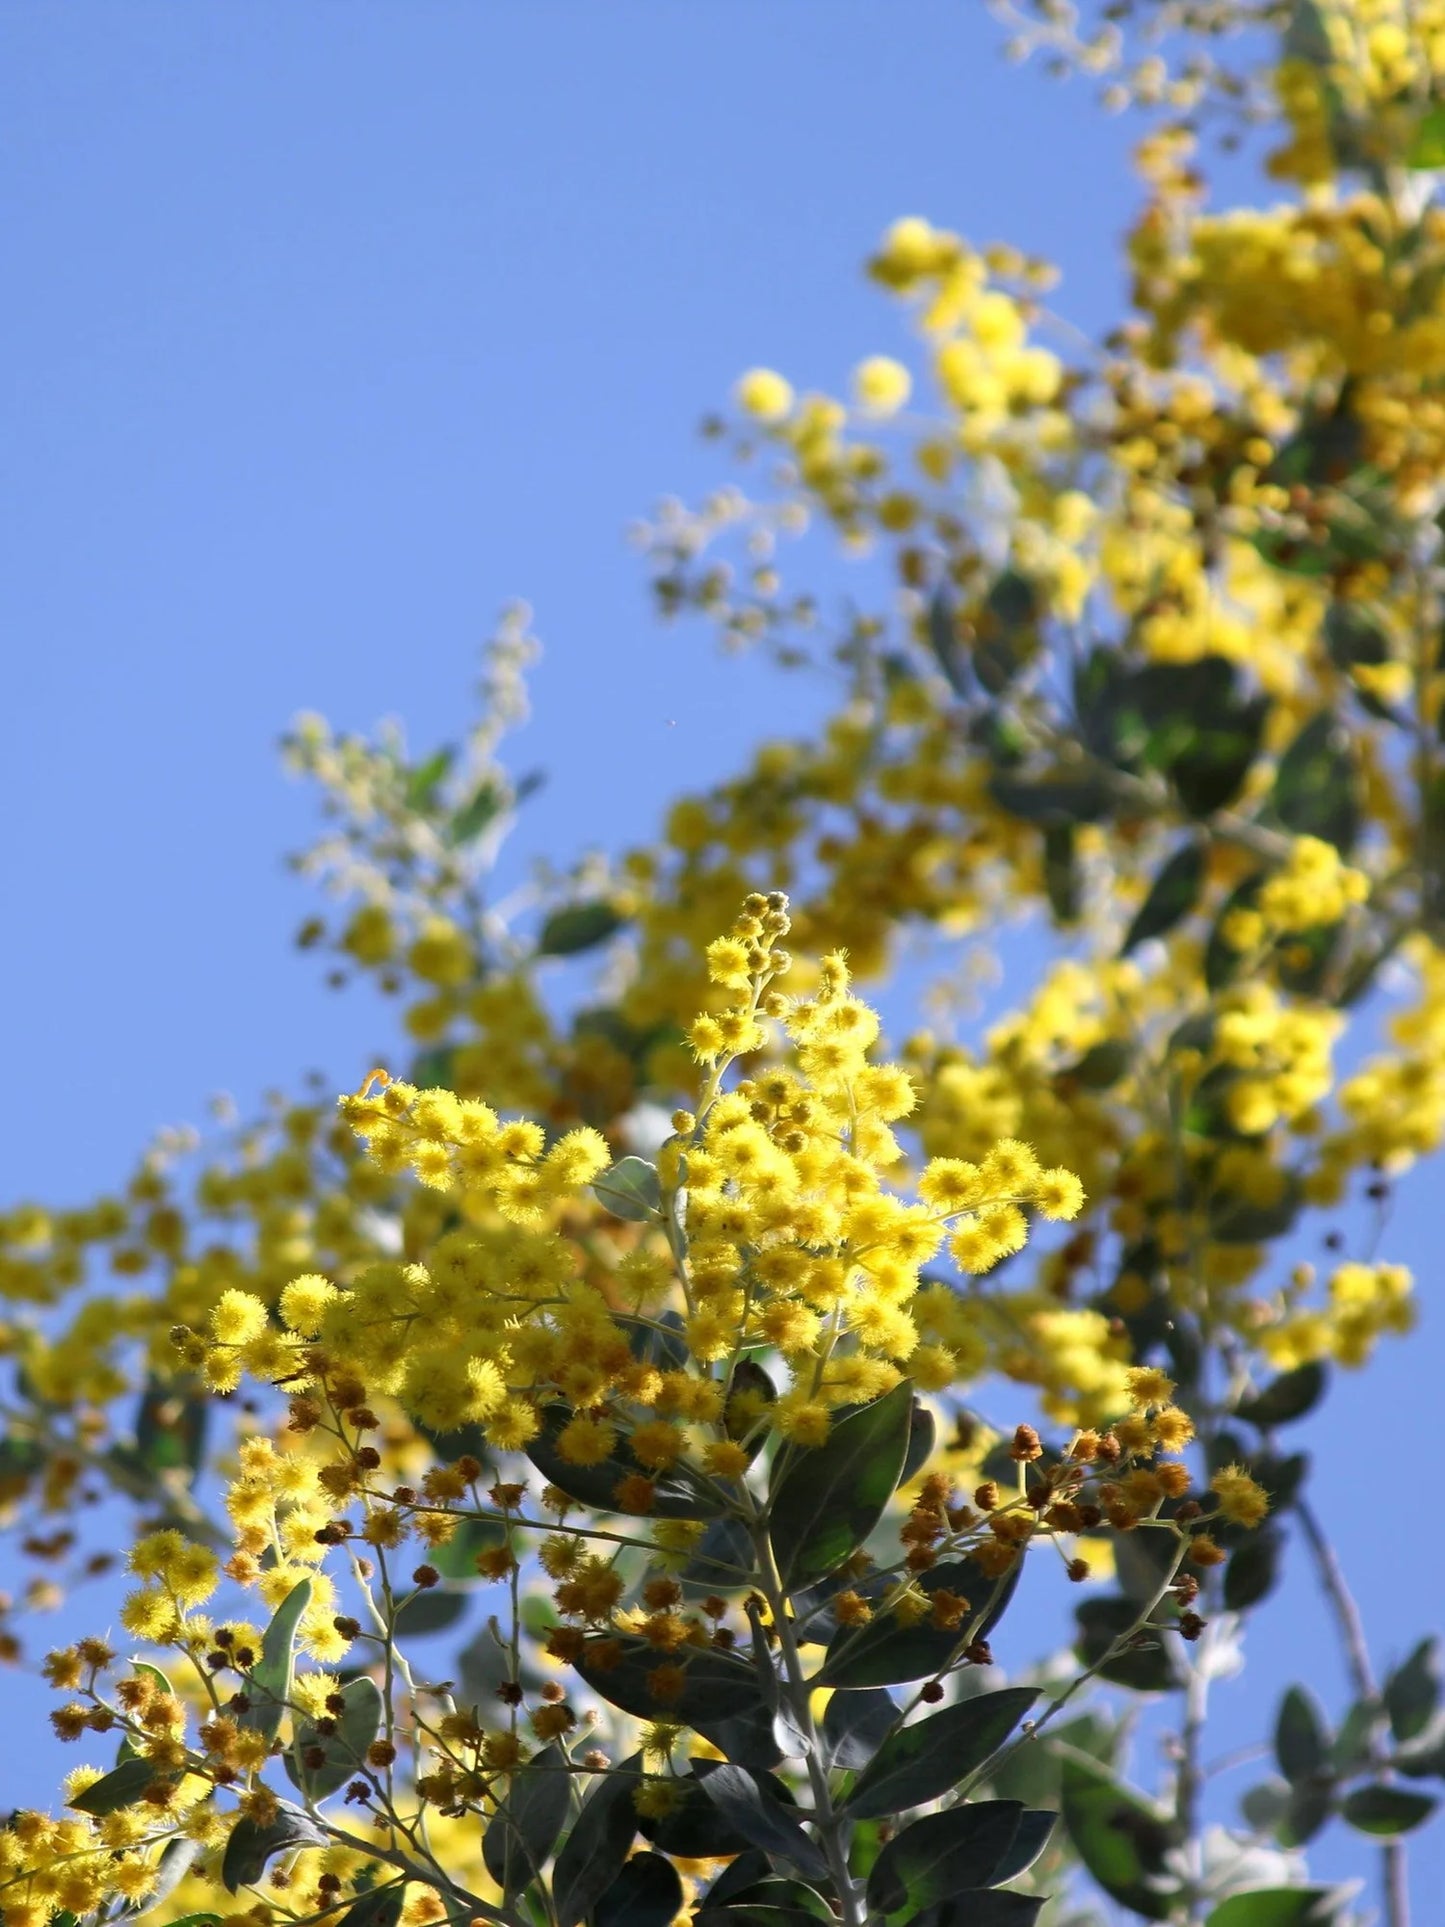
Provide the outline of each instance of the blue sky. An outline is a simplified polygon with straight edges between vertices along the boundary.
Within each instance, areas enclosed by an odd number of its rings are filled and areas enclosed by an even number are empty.
[[[307,899],[280,862],[311,830],[310,799],[280,776],[272,744],[294,711],[316,707],[351,729],[400,712],[418,744],[456,734],[494,611],[523,594],[547,646],[519,759],[552,772],[527,818],[527,847],[560,857],[645,834],[678,787],[730,769],[761,727],[799,725],[808,702],[752,665],[720,662],[701,631],[658,626],[624,527],[667,491],[694,497],[725,474],[694,428],[746,365],[769,362],[799,381],[837,387],[862,354],[898,346],[897,319],[858,268],[885,223],[912,212],[1054,257],[1066,271],[1057,306],[1094,332],[1118,313],[1130,128],[1100,116],[1086,93],[1004,65],[982,0],[731,0],[727,6],[627,0],[196,5],[12,0],[0,13],[0,163],[11,297],[0,310],[0,352],[12,382],[0,476],[0,587],[8,741],[0,779],[11,915],[0,967],[11,1100],[4,1192],[76,1201],[115,1182],[155,1125],[201,1118],[209,1092],[230,1089],[245,1107],[307,1066],[349,1083],[386,1038],[373,1006],[329,994],[289,942]],[[1418,1454],[1378,1451],[1374,1479],[1349,1483],[1362,1427],[1383,1409],[1421,1409],[1442,1357],[1430,1323],[1313,1427],[1344,1545],[1381,1653],[1401,1654],[1425,1626],[1424,1586],[1439,1557],[1411,1524]],[[1261,1634],[1239,1730],[1259,1714],[1259,1679],[1301,1673],[1340,1707],[1339,1667],[1303,1584]],[[1393,1254],[1423,1263],[1430,1224],[1418,1189],[1398,1217]]]

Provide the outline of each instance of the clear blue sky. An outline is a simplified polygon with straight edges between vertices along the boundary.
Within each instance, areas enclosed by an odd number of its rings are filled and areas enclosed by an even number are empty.
[[[694,424],[750,363],[835,387],[861,354],[897,345],[895,318],[858,269],[885,223],[910,211],[1055,257],[1067,272],[1059,306],[1094,331],[1119,312],[1118,237],[1132,203],[1125,125],[1101,118],[1083,90],[1004,66],[982,0],[656,0],[185,5],[144,0],[11,0],[0,12],[0,155],[9,293],[0,321],[10,397],[0,469],[0,584],[7,753],[0,766],[9,919],[0,968],[10,1095],[4,1193],[78,1200],[117,1181],[153,1126],[200,1117],[209,1092],[230,1089],[244,1105],[308,1065],[349,1081],[385,1038],[369,1005],[329,995],[288,942],[307,902],[280,862],[310,831],[309,797],[280,778],[271,745],[294,711],[313,706],[353,729],[401,712],[419,743],[457,733],[482,637],[503,600],[527,596],[548,649],[521,758],[551,769],[526,839],[556,856],[645,834],[679,786],[732,768],[778,691],[758,670],[717,661],[700,631],[659,629],[622,531],[663,492],[696,495],[724,475]],[[1438,1326],[1432,1324],[1336,1401],[1316,1444],[1376,1645],[1398,1655],[1424,1627],[1439,1554],[1409,1528],[1421,1454],[1379,1452],[1377,1480],[1348,1488],[1344,1467],[1370,1414],[1425,1404],[1443,1358]],[[1227,1732],[1247,1734],[1266,1678],[1306,1676],[1339,1708],[1340,1670],[1303,1584],[1266,1625]],[[1424,1267],[1428,1223],[1418,1187],[1392,1245]],[[40,1791],[3,1760],[4,1792]]]

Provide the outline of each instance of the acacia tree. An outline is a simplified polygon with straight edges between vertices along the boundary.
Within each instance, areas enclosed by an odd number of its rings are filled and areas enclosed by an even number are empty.
[[[869,272],[913,317],[913,350],[863,359],[846,402],[753,370],[717,433],[759,480],[648,530],[659,601],[843,689],[817,740],[767,744],[736,780],[676,802],[655,846],[564,867],[503,899],[494,865],[526,793],[500,755],[532,646],[517,616],[490,649],[479,722],[462,744],[422,756],[299,724],[287,754],[322,787],[332,826],[303,864],[331,894],[302,941],[398,1000],[396,1056],[339,1103],[300,1096],[211,1141],[154,1144],[121,1194],[78,1209],[16,1208],[2,1223],[9,1365],[0,1478],[32,1578],[6,1624],[6,1657],[29,1659],[23,1609],[94,1581],[97,1625],[116,1609],[78,1508],[98,1495],[131,1526],[119,1620],[135,1653],[88,1636],[42,1660],[86,1763],[0,1835],[0,1899],[8,1927],[139,1917],[194,1922],[762,1927],[1010,1927],[1115,1917],[1245,1927],[1409,1915],[1404,1835],[1430,1815],[1445,1756],[1434,1642],[1380,1676],[1329,1541],[1331,1510],[1285,1430],[1413,1316],[1410,1276],[1377,1252],[1373,1205],[1445,1130],[1443,571],[1445,6],[1422,0],[1112,5],[1093,28],[1047,0],[1005,8],[1021,50],[1100,74],[1110,103],[1163,108],[1141,144],[1132,312],[1096,346],[1051,314],[1045,265],[908,218],[888,231]],[[1311,1561],[1337,1620],[1355,1692],[1342,1708],[1291,1685],[1270,1717],[1275,1770],[1222,1808],[1202,1764],[1210,1682],[1290,1560]],[[1004,920],[1025,910],[1053,953],[1010,1015],[969,1041],[948,1018]],[[879,606],[838,619],[784,578],[785,544],[810,525],[885,567]],[[878,1019],[858,990],[926,938],[934,1020],[881,1062]],[[1215,138],[1267,142],[1276,204],[1211,210],[1196,156]],[[1063,1657],[1018,1652],[1006,1616],[1017,1586],[1080,1587]],[[1336,1824],[1380,1842],[1377,1900],[1310,1879],[1307,1845]],[[1136,1785],[1127,1742],[1141,1707],[1172,1736],[1162,1784]],[[1343,1080],[1334,1063],[1362,1019],[1386,1040]]]

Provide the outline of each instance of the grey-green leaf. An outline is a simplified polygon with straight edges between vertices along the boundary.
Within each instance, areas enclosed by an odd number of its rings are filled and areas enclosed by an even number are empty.
[[[592,1911],[592,1927],[668,1927],[684,1905],[684,1894],[679,1876],[669,1860],[656,1853],[645,1852],[635,1855],[625,1863],[616,1878],[599,1898]]]
[[[912,1387],[905,1379],[884,1396],[836,1421],[825,1444],[813,1449],[789,1448],[780,1453],[769,1515],[769,1533],[785,1585],[801,1586],[834,1570],[862,1545],[883,1515],[902,1474],[911,1426]]]
[[[262,1733],[268,1741],[276,1738],[292,1689],[295,1638],[299,1621],[310,1601],[313,1588],[309,1577],[298,1582],[278,1607],[264,1635],[259,1659],[252,1669],[246,1690],[249,1706],[240,1717],[241,1725]]]
[[[221,1878],[227,1891],[234,1894],[240,1887],[254,1884],[261,1876],[269,1860],[277,1853],[299,1848],[326,1844],[327,1837],[300,1808],[282,1802],[273,1820],[263,1826],[248,1817],[242,1817],[232,1831],[222,1859]]]
[[[1089,1873],[1109,1896],[1149,1920],[1168,1920],[1181,1891],[1178,1881],[1167,1872],[1167,1856],[1174,1840],[1166,1815],[1088,1756],[1062,1749],[1060,1786],[1063,1818],[1070,1840]]]
[[[68,1804],[77,1810],[95,1817],[102,1817],[138,1801],[153,1782],[163,1777],[152,1760],[141,1756],[133,1756],[123,1760],[116,1768],[69,1800]]]
[[[638,1156],[627,1156],[615,1163],[592,1184],[592,1190],[606,1209],[617,1218],[634,1222],[646,1222],[660,1210],[661,1194],[657,1169],[650,1163]]]
[[[860,1775],[846,1802],[846,1811],[855,1818],[879,1817],[934,1800],[967,1778],[997,1750],[1039,1697],[1036,1689],[1008,1688],[964,1700],[912,1725],[896,1729]]]
[[[1130,925],[1120,955],[1127,956],[1143,942],[1166,934],[1196,906],[1204,880],[1206,863],[1204,844],[1191,841],[1173,854],[1162,867]]]
[[[1389,1675],[1382,1690],[1393,1736],[1401,1743],[1417,1738],[1430,1723],[1441,1697],[1440,1640],[1432,1635],[1421,1641],[1405,1661]]]
[[[1291,1887],[1287,1888],[1262,1889],[1234,1894],[1218,1904],[1207,1917],[1206,1927],[1325,1927],[1336,1918],[1342,1905],[1350,1896],[1350,1888]]]
[[[372,1888],[361,1894],[343,1916],[337,1927],[396,1927],[404,1905],[406,1883],[404,1879]]]
[[[620,928],[625,918],[606,900],[593,900],[559,908],[546,918],[538,938],[538,951],[544,955],[571,955],[587,950],[604,941]]]
[[[340,1690],[344,1710],[334,1718],[333,1730],[323,1735],[311,1719],[300,1722],[286,1762],[293,1778],[313,1800],[325,1799],[364,1769],[366,1751],[380,1731],[385,1708],[382,1692],[370,1678],[364,1676],[348,1681]],[[306,1766],[305,1754],[318,1747],[326,1756],[322,1765]]]

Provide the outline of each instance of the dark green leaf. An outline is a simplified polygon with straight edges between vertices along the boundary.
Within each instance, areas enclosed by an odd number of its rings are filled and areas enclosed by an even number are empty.
[[[592,948],[604,941],[622,927],[625,919],[611,904],[602,899],[561,907],[546,918],[538,938],[538,952],[543,955],[573,955]]]
[[[1435,1797],[1386,1784],[1372,1784],[1357,1788],[1346,1796],[1341,1806],[1342,1817],[1359,1831],[1378,1836],[1391,1837],[1410,1831],[1429,1817],[1439,1803]]]
[[[1145,1627],[1110,1659],[1103,1658],[1113,1645],[1128,1634],[1138,1616],[1139,1608],[1132,1600],[1112,1595],[1081,1601],[1074,1610],[1079,1629],[1076,1650],[1085,1666],[1098,1666],[1099,1676],[1112,1684],[1145,1693],[1169,1691],[1180,1684],[1181,1674],[1175,1651],[1156,1627]]]
[[[1329,1781],[1310,1779],[1291,1788],[1276,1829],[1276,1836],[1280,1845],[1289,1849],[1302,1848],[1312,1839],[1329,1818],[1334,1806],[1334,1789]]]
[[[1252,1533],[1235,1548],[1226,1567],[1223,1584],[1223,1598],[1226,1609],[1232,1612],[1241,1612],[1259,1603],[1271,1593],[1278,1580],[1283,1547],[1282,1535],[1267,1527]]]
[[[260,1656],[249,1676],[245,1694],[251,1704],[239,1717],[239,1724],[263,1734],[268,1741],[276,1737],[292,1690],[295,1636],[300,1619],[312,1597],[313,1585],[309,1578],[297,1582],[277,1609],[263,1637]]]
[[[1128,1069],[1133,1057],[1132,1046],[1121,1040],[1107,1040],[1093,1046],[1074,1063],[1060,1073],[1060,1077],[1077,1083],[1090,1090],[1108,1089],[1118,1082]]]
[[[1294,832],[1318,837],[1347,852],[1358,834],[1359,814],[1354,760],[1347,735],[1331,712],[1325,711],[1306,724],[1279,760],[1271,801],[1273,813],[1279,822]]]
[[[79,1811],[95,1817],[102,1817],[139,1801],[148,1787],[158,1780],[169,1780],[175,1776],[160,1774],[153,1760],[140,1756],[133,1756],[125,1760],[113,1770],[69,1800],[67,1804]]]
[[[1081,909],[1081,880],[1077,860],[1075,826],[1068,822],[1047,824],[1043,831],[1043,872],[1046,892],[1055,917],[1062,925],[1077,922]]]
[[[1420,1642],[1407,1659],[1387,1677],[1382,1692],[1392,1732],[1396,1740],[1403,1743],[1416,1738],[1430,1725],[1441,1696],[1440,1641],[1431,1635]]]
[[[920,1917],[916,1927],[1033,1927],[1048,1898],[998,1890],[974,1890],[961,1893],[939,1907]]]
[[[657,1170],[652,1164],[637,1156],[627,1156],[615,1163],[592,1184],[591,1188],[605,1208],[615,1217],[631,1222],[646,1222],[660,1210],[661,1194]]]
[[[1020,1816],[1018,1830],[995,1875],[996,1882],[1003,1883],[1016,1878],[1028,1869],[1045,1849],[1059,1817],[1056,1812],[1025,1808]]]
[[[344,1710],[334,1718],[333,1731],[323,1735],[310,1719],[298,1721],[294,1744],[286,1756],[287,1772],[312,1800],[323,1800],[363,1769],[366,1751],[380,1731],[386,1705],[380,1690],[370,1678],[361,1675],[339,1688]],[[318,1747],[326,1755],[320,1766],[305,1765],[305,1754]]]
[[[1370,1758],[1373,1740],[1381,1719],[1380,1703],[1362,1700],[1354,1703],[1343,1721],[1330,1749],[1329,1766],[1335,1773],[1346,1774],[1361,1766]]]
[[[927,1594],[941,1589],[971,1601],[971,1612],[958,1628],[939,1628],[926,1619],[907,1626],[885,1611],[860,1628],[842,1626],[833,1634],[816,1684],[849,1689],[892,1685],[925,1678],[944,1668],[968,1636],[986,1639],[1003,1614],[1018,1584],[1022,1562],[1017,1560],[1000,1581],[986,1576],[973,1560],[948,1560],[918,1576],[919,1588]],[[982,1615],[975,1631],[973,1618]]]
[[[752,1571],[753,1546],[749,1529],[742,1520],[726,1515],[709,1522],[679,1577],[686,1597],[699,1598],[746,1584]]]
[[[1234,979],[1246,961],[1245,956],[1232,945],[1225,934],[1234,911],[1253,909],[1268,872],[1260,870],[1243,879],[1233,890],[1222,905],[1206,944],[1204,963],[1205,986],[1212,991],[1224,987]]]
[[[1039,824],[1093,823],[1108,815],[1113,800],[1108,784],[1102,776],[1058,772],[1030,779],[1010,773],[995,772],[988,786],[995,802],[1008,813],[1027,822]]]
[[[1310,1778],[1323,1770],[1327,1761],[1330,1743],[1329,1729],[1317,1702],[1303,1687],[1291,1686],[1283,1696],[1277,1712],[1273,1748],[1281,1771],[1292,1784]]]
[[[1069,1750],[1061,1761],[1061,1799],[1064,1823],[1072,1843],[1087,1870],[1109,1896],[1150,1920],[1168,1920],[1181,1891],[1178,1881],[1167,1872],[1166,1857],[1174,1842],[1167,1816],[1089,1757]]]
[[[825,1762],[830,1766],[856,1771],[867,1767],[897,1719],[899,1710],[891,1695],[881,1688],[853,1691],[834,1691],[824,1711],[821,1734]]]
[[[671,1863],[656,1853],[641,1852],[626,1862],[617,1877],[598,1899],[592,1911],[592,1927],[669,1927],[684,1905],[684,1894],[680,1878]]]
[[[658,1850],[679,1858],[702,1859],[754,1853],[746,1839],[704,1794],[700,1780],[691,1771],[672,1782],[673,1806],[664,1817],[639,1819],[639,1831]],[[781,1799],[786,1790],[782,1782],[770,1777],[769,1784]]]
[[[262,1827],[246,1816],[238,1820],[227,1843],[221,1865],[221,1880],[227,1891],[233,1894],[241,1887],[258,1882],[270,1858],[280,1852],[326,1844],[327,1837],[302,1810],[282,1801],[275,1818]]]
[[[621,1634],[588,1640],[575,1668],[590,1687],[613,1704],[641,1719],[676,1719],[694,1726],[727,1720],[749,1706],[758,1704],[758,1687],[751,1664],[739,1654],[712,1647],[684,1647],[674,1654],[661,1654],[640,1636]],[[675,1697],[660,1700],[650,1682],[661,1667],[681,1669],[683,1686]]]
[[[1258,1890],[1231,1895],[1215,1907],[1207,1918],[1206,1927],[1325,1927],[1336,1918],[1342,1905],[1349,1897],[1350,1889],[1335,1889],[1292,1887]]]
[[[792,1588],[830,1572],[857,1551],[880,1520],[898,1484],[904,1464],[911,1422],[912,1388],[905,1379],[883,1397],[834,1421],[828,1440],[816,1449],[784,1448],[776,1462],[769,1511],[769,1532],[784,1583]]]
[[[482,1844],[485,1867],[509,1900],[540,1874],[566,1819],[570,1800],[570,1774],[565,1753],[554,1741],[509,1775],[507,1799],[487,1825]]]
[[[846,1811],[856,1817],[881,1817],[934,1800],[967,1778],[1001,1746],[1039,1697],[1036,1689],[1010,1688],[969,1698],[894,1732],[859,1777],[846,1801]]]
[[[1165,934],[1184,918],[1196,905],[1203,885],[1206,863],[1205,847],[1200,843],[1191,841],[1178,850],[1165,862],[1130,925],[1120,955],[1127,956],[1141,943]]]
[[[1278,1196],[1268,1204],[1254,1202],[1240,1195],[1218,1194],[1210,1201],[1209,1234],[1213,1242],[1227,1244],[1251,1244],[1262,1243],[1285,1235],[1297,1220],[1303,1201],[1302,1187],[1292,1173],[1284,1173]]]
[[[868,1875],[867,1889],[870,1905],[890,1914],[906,1906],[915,1914],[969,1888],[991,1886],[1017,1833],[1022,1807],[1015,1801],[988,1801],[968,1804],[918,1819],[886,1843]]]
[[[1328,1376],[1326,1367],[1318,1362],[1311,1362],[1280,1375],[1253,1396],[1242,1400],[1236,1409],[1237,1416],[1261,1429],[1272,1428],[1304,1416],[1316,1406],[1327,1388]]]
[[[479,836],[495,819],[504,806],[505,798],[504,793],[493,779],[487,778],[479,786],[467,803],[456,812],[447,832],[453,844],[464,844]]]
[[[582,1504],[601,1511],[618,1511],[617,1487],[624,1479],[638,1475],[642,1469],[634,1462],[614,1456],[595,1465],[575,1465],[563,1458],[557,1444],[558,1436],[574,1414],[568,1406],[560,1405],[548,1407],[542,1416],[542,1429],[526,1447],[527,1455],[549,1482]],[[650,1517],[702,1519],[714,1517],[724,1509],[721,1496],[683,1469],[652,1476],[655,1487]]]
[[[775,1798],[755,1776],[736,1763],[695,1760],[693,1770],[705,1794],[726,1821],[751,1844],[774,1857],[785,1859],[807,1878],[828,1879],[828,1865],[824,1855],[786,1806]]]
[[[398,1634],[406,1638],[424,1637],[449,1628],[465,1615],[469,1601],[464,1593],[435,1587],[415,1591],[400,1602],[395,1619],[395,1627]]]
[[[551,1882],[558,1927],[576,1927],[619,1873],[636,1835],[637,1817],[632,1798],[640,1782],[641,1754],[635,1754],[597,1780],[557,1857]]]
[[[337,1927],[397,1927],[405,1901],[406,1881],[402,1879],[390,1881],[385,1885],[371,1888],[359,1895],[337,1924]]]
[[[923,1468],[931,1456],[936,1442],[937,1428],[933,1414],[916,1396],[911,1404],[909,1431],[904,1463],[899,1483],[904,1486]]]
[[[957,695],[966,696],[969,692],[970,681],[968,657],[959,639],[953,598],[947,588],[940,585],[931,598],[927,607],[925,633],[930,650],[947,680]]]

